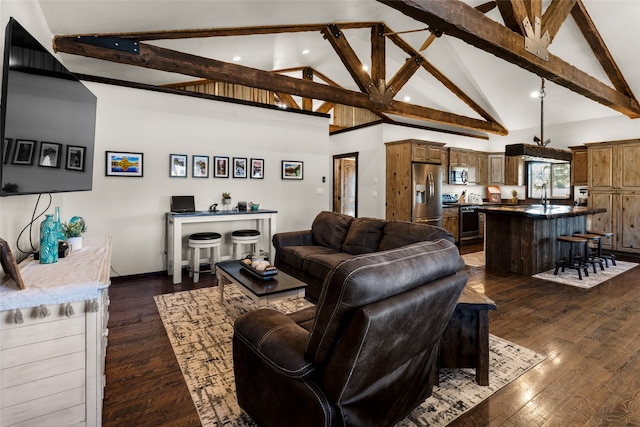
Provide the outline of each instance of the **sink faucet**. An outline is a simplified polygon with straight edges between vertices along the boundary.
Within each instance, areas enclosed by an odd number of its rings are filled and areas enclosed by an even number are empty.
[[[541,202],[542,206],[546,209],[547,205],[547,199],[546,188],[546,184],[543,183],[541,190]]]

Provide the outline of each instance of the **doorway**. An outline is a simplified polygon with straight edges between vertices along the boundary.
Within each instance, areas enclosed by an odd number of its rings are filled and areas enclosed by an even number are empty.
[[[358,153],[347,153],[349,154],[333,155],[333,169],[334,181],[333,190],[333,211],[355,217],[357,217],[358,193],[357,187],[358,163]]]

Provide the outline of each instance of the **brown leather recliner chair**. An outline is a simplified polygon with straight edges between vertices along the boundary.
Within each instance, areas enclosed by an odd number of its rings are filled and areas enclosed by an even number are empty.
[[[436,364],[440,339],[468,279],[457,248],[447,240],[422,242],[392,250],[367,254],[344,261],[332,270],[326,279],[317,307],[288,315],[269,309],[260,309],[246,313],[236,320],[233,341],[233,356],[238,403],[260,426],[389,426],[399,421],[429,396],[437,373]]]

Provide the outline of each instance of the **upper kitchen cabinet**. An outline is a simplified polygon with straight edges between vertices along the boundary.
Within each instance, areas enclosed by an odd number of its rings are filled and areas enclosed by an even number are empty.
[[[575,186],[584,186],[588,185],[588,151],[586,146],[577,146],[573,147],[569,147],[572,153],[571,174],[571,183]]]
[[[449,166],[469,166],[470,158],[469,160],[470,151],[462,149],[450,148],[449,151]]]
[[[468,183],[477,184],[483,185],[487,183],[487,177],[488,161],[486,153],[477,151],[455,148],[449,148],[449,167],[464,167],[468,168]]]
[[[440,143],[417,140],[396,141],[395,143],[407,143],[411,144],[412,154],[412,161],[419,162],[441,164],[442,160],[442,154],[444,143]]]
[[[505,172],[504,170],[505,158],[504,154],[488,154],[488,185],[500,185],[504,184]]]
[[[591,227],[600,231],[609,231],[614,233],[614,237],[603,240],[603,246],[610,249],[626,252],[640,253],[640,234],[637,230],[640,226],[638,214],[640,210],[640,169],[637,162],[640,157],[640,140],[624,140],[611,142],[586,144],[588,151],[588,168],[589,206],[608,209],[605,213],[593,215]]]
[[[504,185],[514,185],[519,186],[524,185],[525,165],[524,158],[521,156],[505,156],[505,172]]]
[[[488,154],[480,151],[477,155],[477,177],[476,184],[482,185],[486,185],[488,182]]]

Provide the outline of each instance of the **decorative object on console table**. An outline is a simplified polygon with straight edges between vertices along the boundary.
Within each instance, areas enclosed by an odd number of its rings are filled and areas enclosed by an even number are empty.
[[[9,245],[5,240],[0,238],[0,263],[5,273],[11,277],[16,284],[18,290],[21,290],[25,289],[24,282],[21,275],[20,270],[13,255]]]
[[[39,260],[41,264],[50,264],[58,262],[58,243],[59,229],[58,224],[54,219],[52,214],[47,214],[45,218],[40,225],[40,241]]]
[[[86,223],[82,217],[75,216],[70,219],[69,223],[63,223],[62,228],[64,235],[70,248],[71,252],[78,250],[82,248],[82,236],[87,229]]]
[[[230,193],[226,192],[225,192],[223,193],[222,194],[222,204],[224,205],[225,209],[228,209],[230,207],[231,201],[231,197]]]

